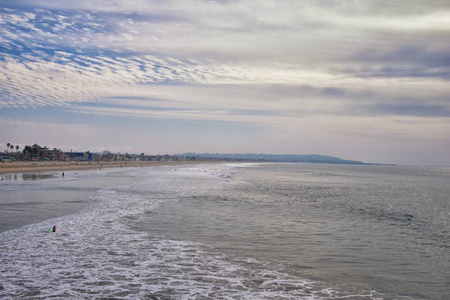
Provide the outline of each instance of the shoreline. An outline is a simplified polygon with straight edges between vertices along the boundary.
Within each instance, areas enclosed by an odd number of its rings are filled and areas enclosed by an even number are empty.
[[[30,194],[30,190],[26,189],[17,198],[14,189],[7,191],[11,194],[0,195],[0,204],[19,205],[13,209],[7,208],[0,211],[0,235],[5,232],[52,219],[74,214],[93,204],[90,198],[93,194],[91,189],[86,189],[86,194],[83,190],[83,185],[75,185],[76,195],[70,190],[64,190],[64,185],[59,189],[53,189],[47,193],[45,192],[46,197],[42,198],[40,194],[43,190],[38,189]],[[70,173],[97,171],[105,169],[120,171],[122,165],[123,171],[141,168],[161,167],[178,168],[185,166],[205,164],[214,164],[219,162],[195,161],[141,161],[88,163],[88,162],[25,162],[18,161],[14,162],[0,163],[0,174],[1,182],[9,185],[21,184],[16,181],[38,180],[49,178],[64,178],[64,173],[70,177]],[[108,171],[100,172],[94,178],[81,176],[81,180],[88,180],[97,182],[86,184],[92,189],[94,183],[94,190],[101,190],[106,187],[111,187],[126,184],[127,180],[123,180],[124,176],[114,177],[107,177]],[[130,182],[135,182],[136,178],[124,174],[125,178],[132,178]],[[49,200],[48,195],[55,196]],[[36,186],[42,186],[38,182]]]
[[[57,171],[87,170],[92,169],[114,168],[127,167],[138,167],[164,165],[177,165],[196,164],[203,163],[200,161],[128,161],[122,162],[118,161],[108,162],[53,162],[41,161],[37,162],[23,161],[17,161],[15,162],[4,162],[0,164],[0,174],[29,173],[35,173]]]

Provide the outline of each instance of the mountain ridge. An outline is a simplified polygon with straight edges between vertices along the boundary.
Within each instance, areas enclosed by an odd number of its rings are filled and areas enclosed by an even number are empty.
[[[209,159],[240,160],[262,161],[275,162],[291,162],[314,163],[346,164],[351,164],[372,165],[375,163],[366,163],[361,161],[341,159],[341,158],[332,156],[315,154],[308,154],[304,155],[296,154],[274,154],[252,153],[198,153],[193,152],[189,153],[177,154],[177,156],[192,156]]]

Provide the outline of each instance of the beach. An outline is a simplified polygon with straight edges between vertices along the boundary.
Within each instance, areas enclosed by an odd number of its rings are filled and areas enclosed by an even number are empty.
[[[121,161],[87,162],[86,161],[80,162],[63,162],[59,161],[55,162],[47,161],[14,161],[12,162],[4,162],[0,163],[0,174],[15,173],[38,172],[61,171],[83,170],[120,167],[137,167],[148,166],[167,165],[188,164],[193,162],[185,161]]]

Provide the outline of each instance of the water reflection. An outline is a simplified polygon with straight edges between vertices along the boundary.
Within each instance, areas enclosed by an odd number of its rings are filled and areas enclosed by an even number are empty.
[[[22,174],[5,174],[1,175],[1,180],[4,181],[31,181],[40,180],[44,179],[55,178],[56,176],[55,174],[51,174],[31,173],[24,173]]]

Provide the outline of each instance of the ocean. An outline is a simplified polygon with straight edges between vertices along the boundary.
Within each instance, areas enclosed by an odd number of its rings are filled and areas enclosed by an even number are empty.
[[[0,299],[438,299],[450,299],[450,167],[429,167],[267,163],[263,164],[208,164],[96,170],[58,173],[4,175],[0,185]],[[58,230],[54,233],[46,233],[54,224]]]

